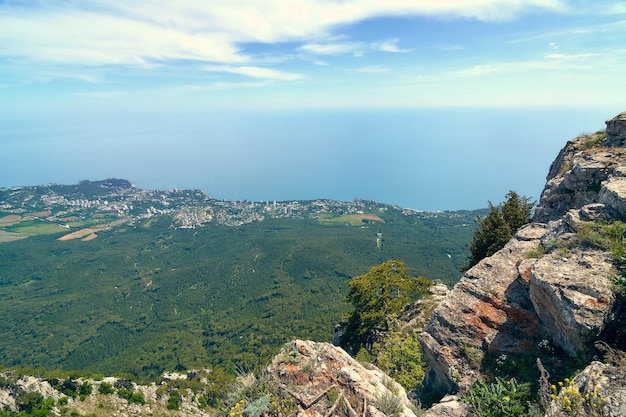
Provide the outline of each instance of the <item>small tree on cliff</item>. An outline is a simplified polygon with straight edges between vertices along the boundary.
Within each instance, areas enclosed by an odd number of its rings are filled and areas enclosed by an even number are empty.
[[[427,293],[428,287],[434,283],[422,277],[415,277],[410,275],[410,270],[403,261],[390,260],[371,268],[366,274],[352,278],[349,282],[349,293],[346,300],[353,305],[354,309],[348,318],[348,322],[342,342],[344,346],[348,347],[356,354],[362,346],[371,347],[376,340],[377,332],[385,332],[390,330],[391,326],[400,316],[404,307]]]
[[[527,196],[519,196],[515,191],[509,191],[506,195],[506,200],[502,205],[495,206],[489,201],[489,213],[483,218],[478,217],[476,221],[479,227],[473,236],[472,242],[468,245],[471,253],[468,259],[469,266],[461,268],[465,271],[475,265],[484,258],[492,255],[505,246],[519,228],[525,224],[529,223],[531,219],[531,212],[534,205]]]

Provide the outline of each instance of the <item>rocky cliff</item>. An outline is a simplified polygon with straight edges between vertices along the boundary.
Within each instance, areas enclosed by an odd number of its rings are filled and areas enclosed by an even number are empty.
[[[429,369],[425,383],[429,389],[447,393],[465,392],[483,373],[487,366],[497,366],[520,357],[538,355],[542,349],[557,350],[574,359],[589,360],[595,354],[594,341],[612,337],[612,342],[624,344],[623,333],[615,337],[615,326],[620,306],[613,280],[617,273],[615,255],[606,241],[609,225],[626,218],[626,112],[606,122],[606,132],[583,135],[568,142],[550,168],[545,187],[531,223],[520,229],[504,248],[467,271],[442,303],[436,308],[426,329],[420,336]],[[624,240],[621,228],[615,239]],[[621,396],[626,395],[622,380]]]

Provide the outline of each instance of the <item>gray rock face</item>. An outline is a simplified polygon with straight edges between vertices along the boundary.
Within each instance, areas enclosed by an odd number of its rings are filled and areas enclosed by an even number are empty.
[[[626,386],[623,384],[626,379],[626,372],[623,366],[617,366],[594,361],[587,366],[583,371],[576,375],[573,381],[573,386],[577,392],[583,396],[590,394],[603,400],[596,402],[598,407],[580,406],[578,415],[600,415],[606,417],[621,417],[626,416]],[[559,399],[554,399],[546,413],[546,417],[566,417],[574,414],[566,412],[563,408]],[[584,412],[594,410],[594,414]]]
[[[579,209],[587,205],[595,203],[603,203],[610,208],[624,210],[624,194],[616,194],[615,190],[623,191],[623,184],[621,180],[626,177],[626,148],[598,148],[584,149],[584,144],[588,142],[590,135],[586,135],[569,142],[553,164],[540,200],[532,221],[545,223],[559,219],[571,209]]]
[[[425,332],[420,334],[420,339],[429,368],[425,383],[431,389],[453,392],[467,390],[480,375],[481,363],[485,354],[503,354],[524,352],[535,347],[542,338],[539,325],[539,320],[531,300],[529,290],[531,270],[534,260],[526,259],[528,253],[538,248],[541,239],[547,232],[545,225],[530,225],[521,229],[503,249],[470,269],[455,286],[448,297],[435,309]]]
[[[583,250],[577,248],[569,253],[567,257],[546,256],[536,261],[531,269],[530,280],[530,296],[545,333],[551,336],[552,341],[572,356],[584,356],[588,349],[588,342],[598,336],[608,322],[614,318],[612,314],[615,298],[611,278],[615,273],[611,260],[604,252],[597,250]]]
[[[606,130],[607,136],[603,143],[604,146],[614,146],[621,147],[625,146],[626,142],[626,112],[623,112],[615,117],[606,121]]]
[[[398,405],[398,416],[415,417],[405,391],[402,387],[374,366],[366,368],[340,348],[327,343],[296,340],[287,344],[275,358],[268,368],[271,375],[283,388],[299,401],[299,407],[294,416],[320,417],[333,414],[337,407],[341,410],[348,409],[351,415],[368,415],[374,417],[385,417],[389,412],[383,403],[386,398],[394,398]],[[325,394],[333,389],[337,396],[332,400]]]
[[[424,417],[464,417],[471,416],[468,404],[459,402],[457,396],[449,395],[446,396],[436,404],[425,412]]]
[[[568,142],[551,166],[546,185],[531,224],[522,228],[504,248],[467,271],[445,299],[436,308],[425,330],[420,336],[428,368],[425,384],[429,389],[450,393],[466,391],[481,376],[482,358],[486,355],[496,358],[501,355],[516,354],[536,349],[545,338],[573,357],[588,358],[594,341],[614,318],[616,299],[611,280],[615,273],[611,254],[585,245],[578,233],[586,222],[622,220],[626,219],[626,148],[613,147],[622,142],[614,138],[626,134],[626,112],[606,123],[609,142],[600,144],[603,134],[584,135]]]

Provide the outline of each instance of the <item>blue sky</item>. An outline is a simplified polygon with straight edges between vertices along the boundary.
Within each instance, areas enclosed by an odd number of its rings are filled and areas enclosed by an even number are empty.
[[[602,128],[604,120],[626,109],[626,1],[543,0],[367,0],[342,1],[280,0],[250,1],[147,0],[140,2],[110,0],[50,1],[0,1],[0,144],[6,151],[0,154],[0,186],[74,181],[102,176],[126,177],[144,188],[197,187],[220,198],[276,199],[365,197],[422,209],[482,208],[488,200],[499,201],[511,187],[538,198],[547,169],[559,148],[573,135]],[[479,178],[489,175],[485,165],[496,164],[499,158],[509,158],[496,177],[482,183]],[[451,179],[437,183],[437,172],[451,172]],[[450,195],[465,196],[451,201]]]

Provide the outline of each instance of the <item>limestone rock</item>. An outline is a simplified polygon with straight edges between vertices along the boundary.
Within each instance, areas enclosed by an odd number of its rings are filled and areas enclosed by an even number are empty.
[[[598,250],[575,248],[565,258],[557,255],[547,255],[535,262],[530,271],[530,296],[545,333],[558,345],[573,357],[586,355],[591,341],[598,336],[612,316],[615,299],[611,278],[615,273],[615,269],[606,253]]]
[[[385,409],[385,401],[397,402],[399,415],[407,417],[416,417],[404,389],[376,367],[366,368],[340,348],[328,343],[319,343],[297,340],[286,345],[269,366],[268,370],[274,379],[299,402],[299,408],[295,415],[311,417],[324,416],[333,410],[333,406],[351,410],[349,414],[366,415],[374,417],[383,417],[390,412]],[[333,403],[326,394],[333,389],[336,395]]]
[[[530,270],[533,260],[526,260],[526,254],[537,249],[546,229],[544,225],[530,225],[521,229],[504,248],[492,256],[483,260],[466,272],[447,297],[434,311],[426,330],[420,336],[426,361],[429,365],[425,383],[431,389],[437,389],[447,392],[466,391],[480,375],[481,360],[484,352],[519,353],[534,347],[540,339],[538,319],[529,296]]]
[[[604,146],[625,146],[626,142],[626,112],[623,112],[613,118],[606,121],[606,131],[607,135],[603,143]]]
[[[469,405],[458,401],[459,397],[451,395],[447,395],[436,404],[425,412],[424,417],[464,417],[469,416]]]
[[[594,361],[587,366],[583,371],[576,375],[573,381],[573,385],[576,391],[583,396],[596,392],[598,397],[604,400],[599,402],[597,409],[591,408],[598,413],[601,409],[601,414],[593,414],[608,417],[621,417],[626,416],[626,387],[623,382],[626,381],[626,367]],[[564,411],[558,399],[554,399],[551,404],[545,415],[547,417],[566,417],[573,414]]]
[[[626,112],[607,122],[607,140],[600,144],[603,133],[584,135],[568,142],[551,166],[545,187],[531,224],[521,228],[506,246],[492,256],[484,259],[465,273],[449,294],[437,307],[420,339],[428,367],[425,382],[426,389],[443,393],[463,393],[482,375],[483,357],[523,353],[535,349],[547,339],[573,357],[590,358],[593,343],[610,325],[614,317],[617,303],[611,281],[616,272],[610,253],[583,245],[578,234],[586,222],[623,220],[626,216]]]
[[[533,217],[533,221],[546,223],[560,218],[568,211],[572,209],[579,209],[586,205],[598,203],[621,207],[624,203],[614,204],[614,201],[624,200],[626,196],[623,192],[621,178],[626,177],[626,148],[601,148],[583,149],[585,141],[589,140],[588,135],[569,142],[553,164],[540,200]],[[607,195],[602,199],[598,196],[607,194],[607,186],[612,183],[609,189],[613,190],[613,194]]]

